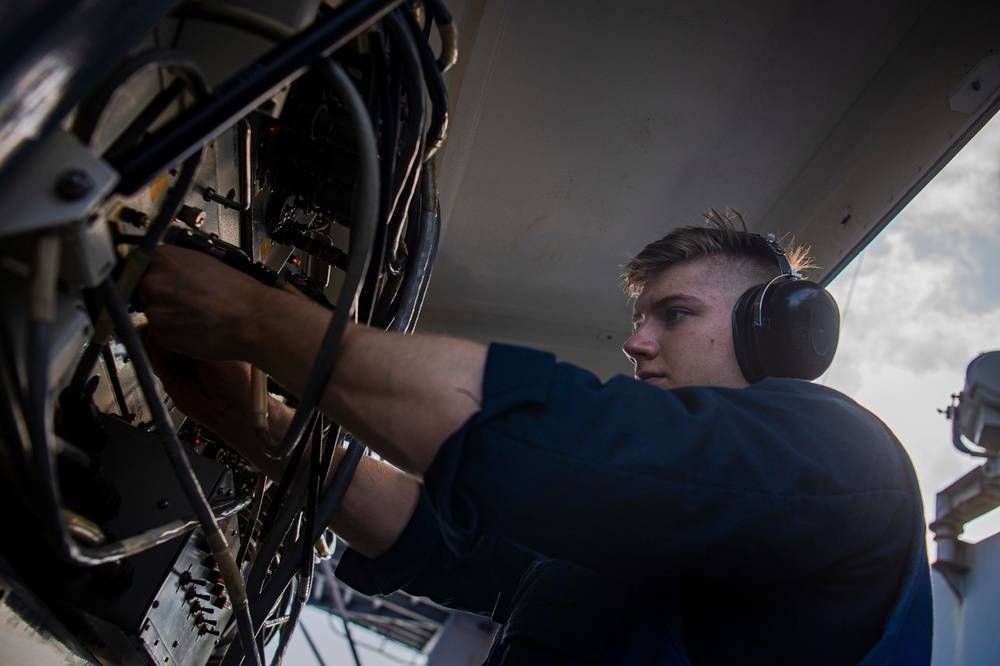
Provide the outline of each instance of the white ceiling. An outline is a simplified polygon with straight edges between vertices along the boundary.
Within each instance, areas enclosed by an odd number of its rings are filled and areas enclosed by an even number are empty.
[[[741,208],[755,230],[789,233],[812,245],[823,269],[812,277],[827,279],[855,253],[984,121],[1000,86],[1000,66],[986,58],[1000,48],[1000,9],[995,2],[768,0],[761,2],[638,0],[615,2],[592,0],[469,0],[449,3],[460,29],[461,60],[447,76],[452,106],[449,137],[439,161],[444,234],[419,329],[547,348],[604,376],[631,370],[619,349],[629,330],[629,309],[617,280],[617,265],[674,226],[700,223],[699,213],[711,206]]]

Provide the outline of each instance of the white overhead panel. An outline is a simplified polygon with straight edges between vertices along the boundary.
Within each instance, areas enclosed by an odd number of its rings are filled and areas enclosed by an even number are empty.
[[[991,2],[780,2],[581,1],[472,0],[451,5],[460,29],[461,60],[448,76],[452,102],[451,129],[439,162],[445,235],[420,323],[421,330],[545,347],[604,376],[631,370],[619,348],[629,332],[629,307],[617,281],[617,265],[674,226],[700,223],[700,213],[711,206],[741,208],[755,230],[788,233],[813,246],[822,269],[812,277],[827,278],[843,264],[985,120],[997,93],[998,69],[988,57],[1000,51],[1000,9]]]

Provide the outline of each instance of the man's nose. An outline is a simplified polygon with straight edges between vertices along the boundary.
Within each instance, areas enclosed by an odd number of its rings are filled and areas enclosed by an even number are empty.
[[[633,364],[636,364],[639,359],[647,360],[655,357],[658,353],[658,346],[655,339],[650,333],[646,326],[639,326],[625,342],[623,345],[623,351]]]

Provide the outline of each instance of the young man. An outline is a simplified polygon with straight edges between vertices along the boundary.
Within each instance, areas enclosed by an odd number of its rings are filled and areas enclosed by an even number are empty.
[[[402,336],[355,326],[346,331],[321,407],[406,475],[366,459],[333,525],[351,546],[337,575],[364,593],[387,593],[399,588],[492,617],[504,625],[488,664],[849,664],[928,663],[930,651],[929,585],[919,493],[906,453],[880,421],[844,396],[806,381],[768,378],[750,385],[733,344],[733,308],[744,292],[781,274],[776,254],[768,242],[716,218],[714,227],[678,229],[650,246],[625,267],[625,282],[635,297],[635,332],[624,345],[640,381],[620,376],[604,384],[587,372],[531,350],[427,336]],[[165,247],[156,254],[140,290],[156,344],[183,356],[158,356],[158,370],[177,404],[272,473],[280,470],[252,450],[246,366],[192,361],[246,360],[262,368],[293,392],[301,390],[330,315],[316,306],[261,285],[211,259]],[[199,288],[208,280],[227,298],[219,302]],[[276,405],[273,426],[279,432],[288,416]]]

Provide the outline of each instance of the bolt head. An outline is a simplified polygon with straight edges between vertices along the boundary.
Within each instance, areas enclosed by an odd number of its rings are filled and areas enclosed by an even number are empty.
[[[58,196],[68,201],[75,201],[84,197],[94,188],[95,184],[90,175],[79,169],[67,169],[60,174],[57,180],[55,189]]]

